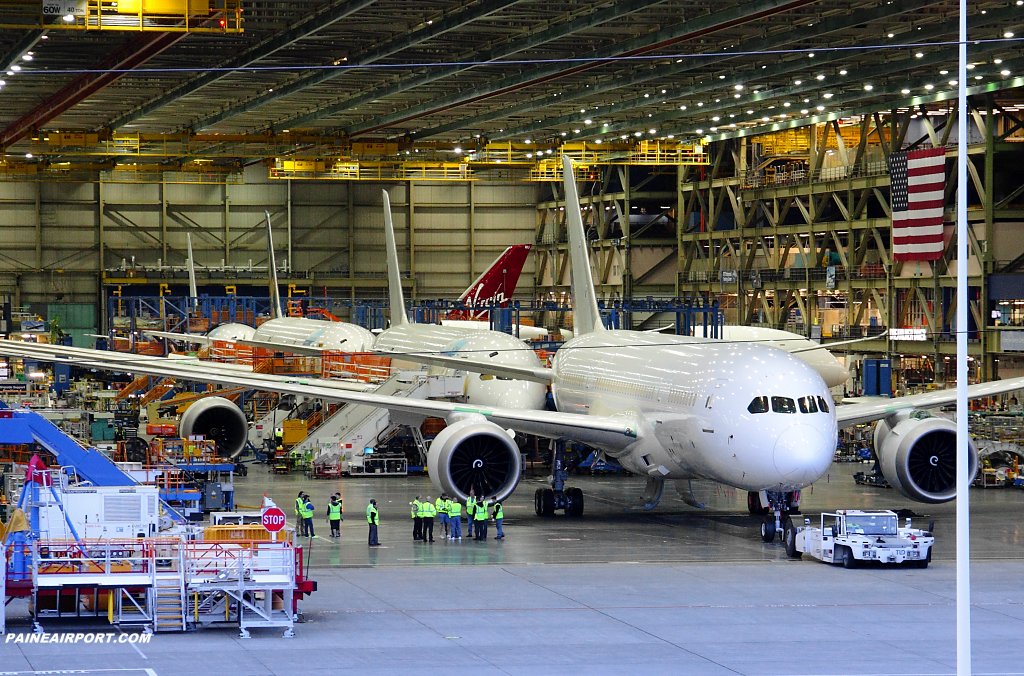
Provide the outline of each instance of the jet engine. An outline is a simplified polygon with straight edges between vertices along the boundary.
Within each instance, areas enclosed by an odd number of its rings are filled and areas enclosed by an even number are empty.
[[[889,484],[902,495],[919,502],[940,503],[952,500],[956,495],[956,424],[950,420],[933,417],[914,417],[908,412],[901,412],[877,422],[874,432],[874,446],[881,470]],[[969,472],[972,481],[978,469],[978,454],[973,442],[969,441]]]
[[[182,415],[178,427],[178,434],[183,440],[192,435],[200,435],[215,442],[219,456],[233,458],[243,451],[248,435],[248,423],[244,414],[238,406],[223,397],[209,397],[200,400],[188,407]]]
[[[432,442],[428,452],[427,467],[432,480],[441,491],[465,500],[472,489],[477,496],[489,497],[496,496],[499,501],[511,494],[517,485],[521,474],[521,456],[513,434],[481,417],[460,420],[446,427]]]

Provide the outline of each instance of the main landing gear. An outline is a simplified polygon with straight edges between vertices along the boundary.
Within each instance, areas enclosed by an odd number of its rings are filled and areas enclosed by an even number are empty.
[[[564,510],[566,515],[578,517],[583,515],[584,509],[584,500],[582,490],[575,487],[564,488],[564,483],[569,477],[564,465],[564,441],[556,441],[555,446],[552,465],[551,488],[538,488],[535,493],[535,511],[538,516],[547,517],[553,516],[556,510]]]
[[[752,516],[763,516],[761,527],[761,536],[763,541],[767,543],[775,541],[776,536],[783,537],[785,523],[790,515],[799,514],[800,492],[759,491],[761,492],[748,492],[748,510]]]

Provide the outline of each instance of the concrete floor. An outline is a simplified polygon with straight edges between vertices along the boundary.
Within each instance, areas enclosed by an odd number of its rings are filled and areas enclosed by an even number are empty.
[[[71,669],[84,672],[120,669],[165,676],[295,674],[541,674],[583,671],[589,674],[947,674],[955,673],[953,536],[955,511],[953,505],[923,506],[901,500],[890,491],[855,486],[850,475],[862,465],[835,465],[826,480],[804,493],[804,513],[848,507],[908,507],[937,522],[935,563],[927,570],[869,568],[850,571],[812,561],[787,561],[779,544],[762,544],[745,506],[745,494],[705,484],[694,484],[696,497],[709,503],[703,512],[682,504],[668,490],[661,506],[649,513],[626,511],[642,492],[642,479],[598,476],[573,480],[586,494],[587,514],[583,519],[539,519],[533,515],[532,494],[542,481],[528,476],[507,505],[505,541],[413,544],[407,502],[417,494],[435,494],[427,478],[348,479],[337,482],[308,482],[300,476],[276,477],[255,468],[236,484],[238,503],[255,505],[265,491],[287,509],[300,487],[313,494],[319,531],[327,495],[342,489],[348,514],[341,540],[319,539],[312,542],[311,561],[320,590],[302,604],[305,622],[296,626],[297,639],[285,640],[271,630],[253,631],[254,639],[241,640],[234,629],[211,629],[185,635],[159,634],[148,645],[28,645],[0,642],[0,669],[3,673]],[[1024,535],[1020,531],[1024,493],[1014,490],[972,490],[974,673],[1024,673],[1012,646],[1024,630]],[[371,496],[377,499],[382,513],[381,549],[368,550],[363,509]],[[24,604],[8,606],[9,632],[29,630]],[[83,626],[53,625],[51,631],[82,631]]]

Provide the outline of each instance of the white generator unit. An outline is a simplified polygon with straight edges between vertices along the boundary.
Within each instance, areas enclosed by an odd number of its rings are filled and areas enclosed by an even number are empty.
[[[87,486],[68,486],[55,482],[54,486],[42,486],[38,488],[39,523],[40,537],[44,539],[74,539],[70,525],[80,539],[104,539],[154,537],[159,533],[159,487],[146,485],[101,487]]]

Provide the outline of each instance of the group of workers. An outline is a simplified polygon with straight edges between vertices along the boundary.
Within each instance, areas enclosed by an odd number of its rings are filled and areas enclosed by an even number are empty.
[[[434,518],[438,516],[442,531],[442,537],[450,541],[461,540],[462,503],[447,494],[443,494],[432,503],[430,495],[423,501],[419,495],[410,503],[412,519],[414,523],[413,534],[414,541],[433,542]],[[503,506],[494,496],[489,502],[484,498],[476,498],[475,491],[471,490],[466,503],[466,509],[468,536],[478,541],[486,541],[488,520],[493,518],[497,529],[496,539],[503,539]],[[477,533],[474,537],[474,527]]]
[[[411,505],[411,516],[414,522],[413,537],[415,541],[434,542],[434,518],[438,517],[441,528],[441,537],[451,541],[462,540],[462,502],[443,493],[435,502],[428,495],[424,501],[418,494]],[[489,500],[477,497],[472,489],[465,504],[468,531],[467,536],[477,541],[487,541],[488,521],[493,519],[496,526],[496,539],[503,539],[503,505],[494,497]],[[296,531],[300,537],[316,538],[313,522],[314,507],[307,492],[300,491],[295,501]],[[343,516],[343,505],[341,492],[331,495],[327,509],[332,538],[341,538],[340,526]],[[365,511],[369,528],[368,544],[372,547],[379,546],[378,534],[379,516],[376,500],[371,499]]]
[[[295,501],[296,531],[300,537],[317,538],[314,531],[313,518],[315,508],[307,493],[300,491]],[[327,510],[328,521],[331,531],[330,538],[341,538],[340,526],[343,516],[343,503],[341,493],[337,492],[331,495]]]

